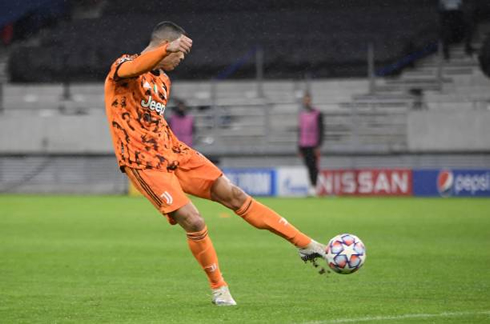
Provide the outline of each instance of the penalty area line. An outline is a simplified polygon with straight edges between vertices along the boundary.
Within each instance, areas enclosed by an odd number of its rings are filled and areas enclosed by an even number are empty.
[[[420,318],[450,317],[461,317],[473,315],[485,315],[490,316],[490,309],[489,311],[471,312],[445,312],[437,314],[409,314],[394,316],[372,316],[355,318],[351,318],[328,320],[314,321],[304,322],[301,324],[324,324],[347,323],[365,322],[372,321],[385,321],[405,319]]]

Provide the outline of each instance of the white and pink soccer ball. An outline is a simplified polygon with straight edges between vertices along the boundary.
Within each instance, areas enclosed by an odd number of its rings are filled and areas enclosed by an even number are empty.
[[[332,270],[340,274],[349,274],[358,271],[364,263],[366,258],[366,249],[362,241],[356,236],[352,234],[340,234],[331,239],[328,244],[326,249],[327,263]]]

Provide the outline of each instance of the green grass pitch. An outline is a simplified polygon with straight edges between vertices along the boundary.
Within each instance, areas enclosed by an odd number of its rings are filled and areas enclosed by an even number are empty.
[[[222,270],[239,305],[235,307],[221,308],[212,305],[206,279],[188,249],[183,231],[178,227],[172,227],[142,198],[116,197],[0,196],[0,323],[315,323],[490,323],[490,199],[350,199],[346,198],[314,199],[260,199],[314,238],[325,242],[338,233],[348,232],[358,235],[368,247],[366,265],[356,274],[320,276],[312,266],[301,263],[295,249],[285,241],[265,231],[256,230],[218,204],[200,200],[194,201],[206,220],[219,257]]]

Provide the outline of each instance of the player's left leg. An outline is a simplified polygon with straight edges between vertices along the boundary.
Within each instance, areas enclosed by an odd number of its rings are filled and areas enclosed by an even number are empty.
[[[125,168],[125,172],[133,184],[168,220],[173,225],[178,224],[183,228],[186,233],[188,245],[193,255],[204,271],[207,277],[212,290],[213,295],[212,299],[213,303],[219,306],[228,306],[236,304],[229,291],[228,286],[221,273],[217,255],[210,237],[204,220],[197,209],[185,194],[180,185],[176,176],[173,172],[169,172],[158,170],[138,170],[129,168]]]
[[[186,232],[188,245],[192,253],[206,274],[208,278],[212,291],[212,302],[218,306],[232,306],[236,304],[229,290],[228,285],[223,278],[219,267],[218,258],[212,242],[208,234],[208,230],[204,220],[192,202],[189,203],[178,209],[170,213],[170,217],[178,223]]]

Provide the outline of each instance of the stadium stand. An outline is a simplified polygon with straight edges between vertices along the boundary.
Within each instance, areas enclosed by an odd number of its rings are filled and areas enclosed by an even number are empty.
[[[68,75],[72,81],[89,81],[102,80],[107,66],[124,51],[137,54],[144,47],[152,27],[163,19],[175,21],[183,26],[195,41],[196,45],[183,68],[174,73],[176,77],[190,79],[208,79],[216,76],[226,67],[256,47],[263,48],[265,55],[265,76],[271,78],[298,77],[309,71],[317,77],[361,76],[365,74],[367,42],[374,42],[377,63],[386,64],[399,58],[409,43],[416,48],[436,38],[437,24],[437,11],[430,1],[417,1],[418,6],[406,1],[396,5],[364,6],[353,0],[340,6],[333,1],[312,1],[313,6],[281,5],[274,1],[251,1],[236,8],[225,1],[219,1],[211,8],[203,4],[186,7],[179,2],[179,8],[193,8],[189,10],[166,11],[158,1],[150,1],[141,6],[124,2],[110,1],[105,9],[105,14],[97,19],[84,19],[64,22],[56,29],[45,33],[38,44],[16,48],[11,55],[10,70],[11,82],[43,82],[64,81]],[[239,77],[251,77],[255,72],[254,62],[249,60],[234,76]]]
[[[316,106],[325,114],[325,144],[321,151],[329,157],[321,163],[329,167],[425,166],[479,167],[488,164],[488,142],[484,135],[477,142],[472,139],[477,134],[476,120],[485,121],[490,100],[487,90],[490,84],[479,69],[476,58],[467,57],[462,46],[452,46],[451,61],[441,64],[437,54],[436,33],[437,15],[433,1],[401,1],[397,6],[385,5],[365,7],[352,0],[335,5],[327,0],[329,6],[313,1],[318,7],[313,10],[295,2],[279,8],[275,1],[261,1],[269,10],[259,10],[258,1],[245,2],[232,10],[226,0],[212,9],[200,3],[192,11],[185,6],[164,17],[183,24],[195,41],[195,47],[180,71],[170,75],[174,80],[172,96],[186,100],[197,123],[196,148],[227,166],[296,165],[297,115],[303,90],[310,89]],[[115,168],[105,122],[102,81],[109,65],[122,51],[136,52],[142,49],[153,24],[161,20],[160,1],[148,1],[140,6],[130,1],[108,1],[101,16],[59,22],[56,28],[45,30],[25,43],[11,47],[9,66],[11,82],[3,86],[2,105],[5,109],[0,122],[0,190],[39,192],[124,192],[125,186]],[[446,134],[428,139],[424,122],[431,121],[436,129],[458,114],[466,129],[459,142]],[[366,51],[368,42],[374,42],[377,75],[372,90],[366,76]],[[264,82],[241,79],[255,75],[254,55],[258,45],[265,50]],[[413,88],[423,93],[424,111],[414,111]],[[475,48],[490,29],[482,24],[475,39]],[[12,141],[10,137],[20,123],[28,130]],[[100,176],[83,179],[83,174],[96,165]],[[60,179],[52,165],[69,175]],[[407,62],[407,44],[412,52]],[[311,80],[301,79],[309,71]],[[414,67],[403,70],[406,63]],[[59,125],[71,125],[69,130]],[[363,78],[344,78],[357,75]],[[6,57],[0,55],[0,64]],[[437,156],[431,155],[437,149]]]

